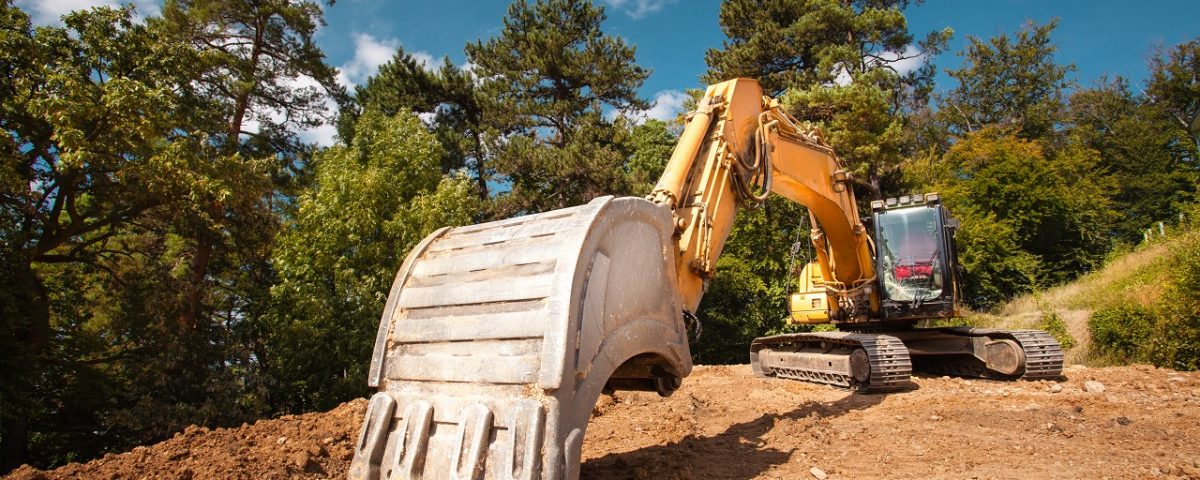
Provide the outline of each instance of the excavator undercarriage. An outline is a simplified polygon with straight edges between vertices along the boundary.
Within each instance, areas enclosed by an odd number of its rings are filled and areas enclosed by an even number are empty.
[[[758,338],[752,343],[750,356],[753,371],[760,376],[794,379],[852,389],[865,393],[878,393],[902,390],[910,387],[910,377],[913,373],[962,376],[1006,380],[1032,380],[1057,378],[1061,375],[1063,352],[1058,342],[1045,332],[1037,330],[997,330],[974,328],[938,328],[889,331],[885,333],[820,332],[778,335]]]

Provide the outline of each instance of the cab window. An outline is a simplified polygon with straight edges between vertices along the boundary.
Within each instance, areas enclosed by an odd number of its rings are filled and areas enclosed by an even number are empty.
[[[882,281],[887,298],[897,301],[932,300],[941,296],[944,283],[942,261],[943,257],[939,243],[940,224],[936,208],[917,208],[889,211],[878,215],[877,232],[877,244],[880,254]]]

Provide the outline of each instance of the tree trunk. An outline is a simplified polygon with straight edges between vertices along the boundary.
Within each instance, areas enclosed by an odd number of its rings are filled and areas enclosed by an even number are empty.
[[[187,331],[195,329],[199,321],[206,286],[205,281],[212,256],[218,237],[216,233],[201,231],[197,239],[197,246],[191,264],[191,272],[184,293],[184,304],[178,321],[180,329]],[[229,119],[225,152],[235,152],[240,143],[240,133],[250,106],[251,97],[255,88],[253,84],[239,93],[235,99],[233,115]],[[255,32],[252,48],[248,61],[249,69],[246,77],[253,81],[257,72],[258,62],[262,55],[264,41],[262,19],[257,17],[258,23],[254,24]],[[223,219],[225,212],[220,202],[214,201],[208,208],[209,217],[214,220]]]
[[[13,287],[14,301],[13,310],[24,310],[24,315],[17,315],[17,323],[23,318],[27,323],[16,328],[20,347],[18,351],[8,353],[13,355],[12,371],[0,372],[3,385],[0,394],[11,395],[15,393],[28,395],[34,403],[43,400],[34,396],[32,391],[16,392],[17,385],[32,385],[40,376],[36,373],[41,367],[39,360],[44,353],[50,337],[50,322],[49,299],[44,286],[33,270],[30,258],[26,257],[13,266],[9,284]],[[28,443],[32,412],[12,411],[11,401],[0,402],[7,416],[0,424],[0,474],[5,474],[28,461]],[[19,377],[24,377],[29,380],[21,381]]]
[[[191,271],[184,289],[184,301],[178,322],[178,326],[181,332],[186,332],[194,330],[198,323],[203,303],[203,299],[206,288],[205,282],[207,275],[208,268],[215,245],[215,241],[209,233],[203,231],[197,240],[197,245],[191,263]],[[215,203],[210,208],[210,215],[214,209],[217,215],[222,214],[220,207]]]
[[[479,133],[476,132],[472,134],[475,146],[474,151],[478,191],[480,201],[487,201],[489,194],[486,176],[486,165],[484,159],[484,151]]]
[[[16,415],[4,420],[0,426],[0,431],[3,435],[0,441],[0,475],[5,475],[27,462],[28,456],[28,441],[30,426],[29,415]]]

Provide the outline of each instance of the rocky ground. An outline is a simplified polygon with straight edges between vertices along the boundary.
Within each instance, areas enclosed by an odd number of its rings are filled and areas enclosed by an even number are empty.
[[[748,366],[698,367],[674,396],[664,400],[651,393],[620,393],[599,401],[585,440],[583,477],[599,479],[1029,478],[1200,478],[1200,375],[1141,366],[1113,368],[1067,367],[1065,380],[1009,383],[949,378],[917,378],[914,390],[896,394],[864,395],[785,380],[754,378]],[[51,471],[21,468],[6,479],[100,478],[107,479],[345,478],[365,401],[358,399],[329,412],[277,418],[229,429],[191,428],[162,443]]]

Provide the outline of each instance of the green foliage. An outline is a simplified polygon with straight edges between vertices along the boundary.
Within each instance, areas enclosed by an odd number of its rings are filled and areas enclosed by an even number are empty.
[[[1146,94],[1150,102],[1166,117],[1174,124],[1173,129],[1179,135],[1179,141],[1172,146],[1180,147],[1193,162],[1200,160],[1200,37],[1173,47],[1164,52],[1159,52],[1150,58],[1150,77],[1147,81]]]
[[[951,211],[962,218],[965,244],[960,246],[967,272],[978,271],[1008,285],[980,285],[972,288],[990,289],[1001,295],[1019,293],[1024,280],[1002,278],[1010,272],[1035,273],[1036,284],[1047,285],[1058,283],[1098,266],[1111,245],[1106,236],[1111,211],[1108,202],[1111,180],[1101,176],[1077,176],[1078,172],[1093,171],[1098,160],[1095,151],[1071,146],[1048,154],[1040,142],[1022,139],[1002,131],[989,128],[967,136],[952,147],[941,160],[940,171],[934,174],[940,178],[931,188],[942,193]],[[1037,261],[1032,269],[1029,260]]]
[[[8,134],[0,144],[0,233],[7,305],[0,332],[10,333],[0,383],[0,432],[6,469],[26,460],[38,465],[80,459],[162,438],[190,423],[225,425],[250,420],[266,411],[262,378],[253,358],[255,320],[263,309],[271,275],[264,262],[280,211],[302,179],[307,147],[296,139],[296,130],[321,122],[326,99],[322,87],[296,87],[291,79],[303,74],[333,89],[332,72],[310,40],[320,18],[319,6],[309,3],[203,2],[167,2],[162,16],[135,23],[133,10],[102,8],[65,15],[63,27],[31,27],[28,16],[7,2],[0,3],[1,39],[0,121]],[[259,124],[256,130],[243,128],[251,119]]]
[[[1146,361],[1146,348],[1150,341],[1155,327],[1159,320],[1159,315],[1154,309],[1134,303],[1108,307],[1097,310],[1089,316],[1088,325],[1094,348],[1105,354],[1113,356],[1123,363]]]
[[[422,112],[432,112],[443,101],[445,96],[441,80],[435,72],[428,70],[415,58],[402,48],[398,48],[390,61],[380,66],[376,74],[367,79],[367,84],[355,88],[355,101],[361,108],[377,110],[389,116],[409,111]],[[342,115],[353,114],[352,120],[356,120],[360,111],[349,110]],[[342,136],[348,141],[350,136]]]
[[[1068,332],[1066,325],[1061,317],[1058,313],[1051,310],[1047,310],[1043,312],[1039,328],[1048,333],[1057,340],[1064,350],[1073,348],[1076,344],[1074,337]]]
[[[1151,361],[1157,365],[1183,370],[1200,370],[1200,242],[1193,235],[1182,247],[1177,257],[1177,264],[1174,270],[1174,277],[1168,285],[1159,305],[1164,313],[1155,331],[1156,338],[1150,356]]]
[[[202,102],[190,86],[196,53],[158,29],[134,23],[132,11],[103,8],[65,15],[63,27],[32,27],[26,14],[6,2],[0,3],[1,41],[0,118],[6,133],[0,141],[0,232],[1,290],[6,292],[5,314],[0,321],[6,347],[0,381],[0,441],[3,445],[5,471],[26,460],[27,447],[36,442],[35,464],[97,454],[107,448],[124,446],[170,421],[153,411],[142,418],[150,428],[129,437],[116,433],[100,442],[96,432],[106,415],[126,406],[116,394],[131,394],[145,385],[133,366],[170,367],[154,361],[178,335],[159,336],[155,329],[174,328],[170,295],[144,295],[142,278],[155,278],[149,266],[139,266],[139,257],[152,255],[150,239],[178,212],[191,209],[194,198],[230,197],[237,188],[254,186],[262,171],[233,168],[227,156],[215,155],[203,119],[179,114]],[[168,379],[186,382],[185,375],[219,375],[223,363],[204,361]],[[193,409],[207,400],[204,393],[174,403],[181,410]],[[220,339],[202,342],[201,356],[224,347]],[[157,385],[169,390],[183,385],[170,382]],[[170,293],[170,282],[152,288]]]
[[[1184,236],[1175,248],[1170,265],[1170,279],[1166,282],[1164,294],[1152,304],[1130,303],[1112,305],[1093,312],[1088,322],[1094,345],[1103,354],[1109,355],[1123,362],[1144,361],[1158,366],[1184,370],[1200,370],[1200,242],[1194,234]]]
[[[634,63],[634,48],[618,37],[604,34],[600,27],[605,17],[603,9],[583,0],[519,0],[510,5],[499,36],[467,45],[466,52],[481,79],[486,122],[505,137],[490,138],[488,148],[498,153],[494,165],[512,187],[500,203],[502,213],[532,212],[577,205],[600,195],[629,193],[630,188],[623,169],[628,153],[626,130],[603,117],[604,106],[620,111],[648,107],[635,93],[649,73]]]
[[[677,140],[671,125],[653,120],[636,126],[620,114],[648,107],[635,93],[649,73],[634,63],[634,46],[602,31],[603,9],[583,0],[519,0],[510,7],[500,34],[467,46],[474,73],[449,63],[428,70],[402,50],[348,100],[312,39],[322,22],[320,5],[309,1],[173,0],[141,24],[129,8],[70,13],[61,27],[38,27],[12,2],[0,2],[0,140],[0,437],[4,471],[26,458],[39,467],[86,459],[166,437],[188,424],[233,425],[269,414],[325,408],[366,392],[365,369],[392,277],[412,245],[437,228],[517,213],[574,205],[602,194],[646,194],[660,174]],[[707,54],[710,82],[737,76],[756,76],[800,118],[819,123],[869,196],[893,192],[904,182],[940,191],[962,223],[958,238],[969,303],[980,307],[1094,269],[1115,238],[1130,241],[1149,223],[1186,212],[1197,183],[1197,40],[1155,54],[1143,96],[1118,79],[1075,92],[1064,109],[1062,90],[1071,67],[1053,64],[1052,22],[988,41],[972,39],[963,68],[951,73],[959,83],[935,113],[927,106],[934,70],[927,62],[914,71],[896,72],[897,62],[943,49],[949,29],[914,42],[902,13],[909,1],[730,0],[720,10],[728,44]],[[742,363],[751,338],[783,330],[794,267],[806,260],[807,211],[776,196],[763,208],[740,213],[699,314],[706,332],[693,351],[701,363]],[[1200,237],[1186,237],[1161,262],[1133,267],[1102,302],[1142,301],[1097,311],[1089,323],[1096,344],[1115,357],[1195,370],[1200,355]],[[318,153],[296,133],[327,120],[329,98],[341,102],[340,145]],[[1041,305],[1043,326],[1068,344],[1062,317]],[[792,261],[790,245],[799,240],[800,257]],[[425,125],[412,112],[433,114]]]
[[[873,199],[883,197],[888,177],[897,171],[909,138],[904,133],[905,113],[926,104],[935,71],[928,59],[942,50],[953,31],[931,32],[913,48],[914,40],[902,11],[910,3],[906,0],[877,2],[822,0],[764,2],[755,0],[736,0],[722,3],[720,23],[729,40],[721,50],[710,49],[706,55],[709,68],[705,81],[714,82],[741,76],[758,78],[769,95],[782,96],[785,105],[798,119],[814,122],[826,130],[831,145]],[[897,71],[895,63],[925,55],[921,68],[906,72]]]
[[[749,341],[756,337],[784,331],[788,296],[796,288],[793,271],[811,259],[810,248],[804,248],[808,239],[807,212],[803,207],[779,196],[771,196],[762,208],[741,211],[732,228],[731,235],[718,262],[715,276],[697,312],[704,327],[704,334],[699,343],[693,345],[693,355],[698,363],[743,363],[747,361]],[[801,245],[797,257],[791,262],[791,247],[798,241]]]
[[[1047,138],[1055,132],[1055,128],[1062,118],[1064,102],[1063,90],[1069,86],[1066,75],[1075,69],[1073,65],[1063,66],[1055,63],[1053,57],[1056,47],[1049,37],[1058,24],[1056,19],[1042,25],[1027,23],[1011,38],[1005,33],[986,41],[970,36],[963,67],[946,72],[960,84],[941,99],[939,111],[950,132],[961,137],[989,126],[999,126],[1009,129],[1022,138],[1031,139]]]
[[[698,314],[703,330],[700,340],[692,345],[692,355],[695,362],[707,364],[731,364],[747,362],[750,341],[759,336],[782,317],[772,318],[758,306],[770,293],[762,278],[754,273],[746,262],[736,256],[724,255],[718,260],[717,272],[701,304]]]
[[[908,0],[856,1],[846,2],[829,0],[780,1],[733,0],[722,3],[719,20],[722,30],[728,39],[721,49],[711,49],[705,54],[709,70],[704,80],[711,83],[738,77],[758,78],[770,95],[778,95],[791,88],[833,83],[841,71],[848,70],[854,74],[877,68],[886,68],[901,57],[913,55],[905,50],[914,42],[902,11],[910,4]],[[952,31],[933,32],[920,42],[921,48],[934,53],[944,45]]]
[[[840,158],[855,176],[866,180],[870,198],[883,198],[883,177],[899,168],[906,140],[903,115],[894,108],[899,80],[891,71],[877,70],[868,75],[860,75],[857,81],[845,86],[818,85],[810,88],[789,90],[783,101],[798,118],[817,122],[828,134],[828,140]],[[879,77],[874,83],[868,79]]]
[[[438,227],[469,223],[476,208],[471,185],[464,177],[444,178],[440,172],[441,146],[412,113],[402,113],[391,118],[370,109],[358,119],[353,144],[334,147],[317,156],[314,189],[300,197],[295,221],[279,236],[271,259],[280,280],[270,289],[273,304],[263,359],[276,382],[274,403],[288,411],[325,409],[366,392],[366,360],[370,358],[379,318],[393,278],[406,254],[415,244]]]
[[[652,119],[633,127],[630,138],[632,152],[629,156],[626,167],[631,187],[631,194],[637,196],[644,196],[650,193],[664,169],[666,164],[674,150],[678,135],[668,127],[668,123]]]
[[[1037,283],[1037,277],[1040,264],[1036,256],[1020,248],[1016,231],[1009,223],[1000,221],[994,213],[964,206],[953,210],[961,225],[955,239],[959,262],[964,272],[963,299],[968,305],[978,308],[986,308],[1013,296],[1031,291]]]
[[[493,157],[488,148],[489,142],[496,137],[495,126],[485,122],[485,99],[479,85],[479,79],[472,72],[458,67],[445,57],[439,69],[428,69],[401,48],[363,85],[356,87],[354,101],[341,109],[338,124],[339,137],[347,143],[353,141],[355,124],[363,109],[376,110],[390,116],[406,112],[415,112],[433,116],[433,121],[430,127],[445,148],[441,166],[444,173],[465,169],[472,173],[482,208],[490,200],[489,183],[494,176]],[[482,218],[488,216],[486,212],[480,212],[475,216]]]
[[[1070,131],[1074,141],[1100,153],[1095,173],[1110,175],[1114,181],[1113,207],[1118,216],[1112,226],[1113,234],[1123,241],[1133,243],[1141,240],[1143,230],[1153,222],[1175,220],[1180,212],[1179,207],[1193,198],[1200,175],[1199,167],[1189,159],[1188,149],[1168,148],[1163,146],[1177,145],[1187,137],[1181,135],[1177,125],[1161,113],[1160,109],[1145,99],[1134,96],[1125,80],[1119,77],[1111,81],[1104,79],[1092,88],[1077,91],[1071,95],[1069,113],[1072,124]]]

